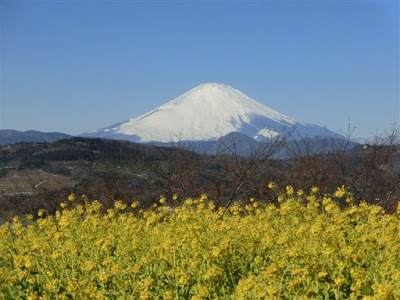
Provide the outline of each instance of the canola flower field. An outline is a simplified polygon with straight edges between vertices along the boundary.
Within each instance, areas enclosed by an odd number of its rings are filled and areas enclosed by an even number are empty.
[[[13,222],[0,224],[0,299],[294,299],[400,299],[400,205],[395,214],[386,214],[381,207],[362,203],[357,206],[343,186],[330,197],[322,195],[316,187],[306,194],[289,186],[281,192],[272,182],[268,187],[278,192],[278,205],[267,204],[251,199],[245,203],[237,203],[229,208],[218,208],[204,195],[197,199],[186,199],[183,204],[174,206],[179,200],[161,198],[159,205],[143,211],[135,201],[131,207],[117,201],[114,208],[104,212],[100,203],[72,195],[54,215],[47,215],[45,211],[39,211],[38,217],[14,218]],[[343,198],[349,205],[340,210],[334,198]]]

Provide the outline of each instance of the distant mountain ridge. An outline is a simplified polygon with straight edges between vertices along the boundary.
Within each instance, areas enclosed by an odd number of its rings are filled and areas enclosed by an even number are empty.
[[[26,131],[21,131],[5,129],[1,129],[0,132],[0,146],[5,145],[9,145],[21,142],[52,142],[63,139],[68,139],[74,137],[67,134],[56,132],[41,132],[32,130]]]
[[[215,141],[233,132],[241,133],[256,141],[274,138],[283,134],[289,133],[296,138],[314,138],[322,136],[339,136],[335,133],[321,126],[298,122],[258,102],[236,89],[224,84],[212,83],[204,83],[190,90],[182,95],[139,117],[104,128],[82,134],[83,137],[95,137],[115,139],[122,139],[137,142],[203,141]]]
[[[258,141],[252,139],[246,135],[238,132],[232,132],[216,140],[212,141],[189,141],[167,142],[162,142],[142,143],[149,144],[154,146],[183,148],[200,154],[213,155],[223,154],[245,156],[262,156],[273,150],[272,159],[287,159],[295,156],[316,155],[329,153],[338,148],[341,149],[344,147],[349,150],[354,148],[358,143],[345,139],[341,136],[308,137],[297,140],[292,138],[290,135],[286,138],[272,138],[268,140]]]

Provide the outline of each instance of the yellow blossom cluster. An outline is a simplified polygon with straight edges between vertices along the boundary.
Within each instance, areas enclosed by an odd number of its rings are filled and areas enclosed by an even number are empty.
[[[130,207],[118,200],[113,208],[105,211],[100,203],[72,195],[53,216],[40,210],[37,220],[31,215],[26,218],[15,217],[12,222],[0,225],[0,299],[234,299],[400,299],[400,207],[394,215],[386,214],[381,207],[363,203],[340,209],[333,199],[326,195],[320,195],[316,186],[308,193],[289,186],[279,196],[279,205],[261,203],[253,198],[246,203],[239,202],[228,208],[218,207],[205,195],[197,199],[186,199],[181,206],[170,207],[167,203],[175,203],[176,195],[171,200],[161,197],[158,205],[143,210],[136,201]],[[347,197],[347,191],[342,187],[335,192],[335,197]],[[277,189],[276,185],[271,183],[270,188]]]

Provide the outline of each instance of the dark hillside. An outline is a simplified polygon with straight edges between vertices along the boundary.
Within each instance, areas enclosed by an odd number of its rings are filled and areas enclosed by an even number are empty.
[[[292,158],[283,160],[271,159],[277,152],[289,146],[282,141],[263,145],[249,156],[241,156],[232,149],[232,155],[223,154],[211,156],[198,154],[179,147],[175,148],[138,144],[132,142],[102,139],[74,138],[49,143],[23,143],[0,147],[0,214],[5,218],[17,212],[28,213],[43,206],[50,210],[57,209],[59,203],[65,200],[69,193],[86,194],[92,199],[97,199],[104,203],[106,207],[111,206],[114,200],[122,200],[129,203],[138,200],[144,207],[157,202],[160,196],[165,196],[170,200],[176,193],[182,199],[206,193],[220,205],[228,205],[233,201],[247,201],[252,197],[274,202],[277,196],[265,187],[272,181],[283,187],[291,185],[298,189],[309,189],[313,186],[318,186],[322,192],[330,193],[343,184],[353,193],[357,202],[363,200],[373,203],[378,203],[391,212],[395,207],[399,198],[400,166],[400,147],[395,145],[377,146],[359,146],[348,149],[341,144],[329,154],[322,151],[317,156],[315,150],[307,152],[307,141],[295,148],[290,144]]]

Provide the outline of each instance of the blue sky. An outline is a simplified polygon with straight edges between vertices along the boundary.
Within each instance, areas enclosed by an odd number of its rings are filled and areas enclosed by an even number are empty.
[[[208,82],[226,83],[270,107],[299,121],[323,125],[335,131],[345,131],[350,123],[355,129],[354,135],[361,137],[373,136],[378,130],[389,130],[393,123],[399,123],[399,1],[361,1],[356,0],[340,1],[89,1],[11,1],[3,0],[0,5],[1,27],[1,78],[0,129],[55,131],[76,134],[103,127],[138,116],[174,98],[201,83]]]

